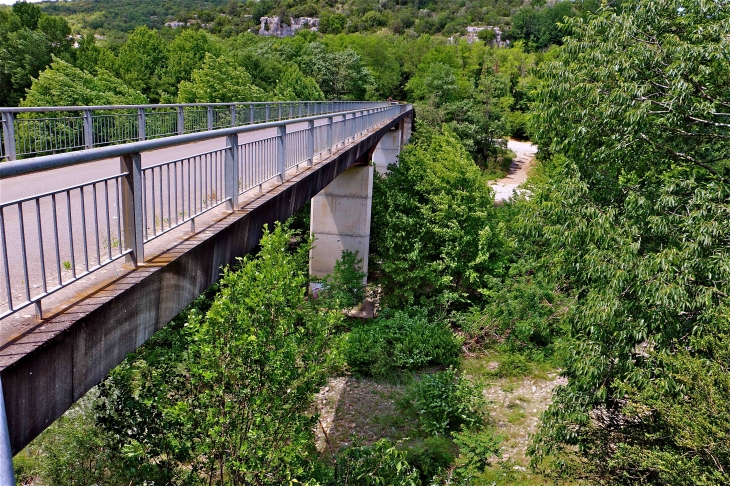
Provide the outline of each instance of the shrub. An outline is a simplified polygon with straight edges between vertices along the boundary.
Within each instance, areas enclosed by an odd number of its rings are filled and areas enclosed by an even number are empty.
[[[359,305],[365,300],[365,282],[366,274],[360,270],[363,261],[362,258],[358,259],[358,251],[352,252],[348,250],[343,250],[341,254],[341,259],[336,261],[332,274],[326,276],[322,281],[323,287],[321,297],[327,301],[331,306],[343,309],[350,309]]]
[[[530,366],[526,358],[521,355],[512,353],[508,355],[500,364],[497,370],[498,377],[517,377],[529,374],[531,370]]]
[[[457,467],[464,470],[468,473],[480,473],[484,472],[485,468],[491,465],[492,458],[500,455],[499,446],[501,442],[501,438],[495,435],[494,430],[490,428],[484,428],[477,430],[472,430],[462,429],[462,431],[453,433],[453,437],[454,441],[459,448],[459,456],[456,462]]]
[[[406,453],[398,449],[398,445],[387,439],[382,439],[370,446],[364,446],[354,445],[341,451],[335,468],[335,481],[332,486],[365,486],[378,485],[401,486],[416,486],[420,484],[418,472],[406,461]]]
[[[421,428],[426,432],[433,435],[443,435],[451,431],[458,430],[461,425],[470,428],[478,425],[482,420],[481,410],[485,404],[480,388],[475,384],[464,378],[459,376],[454,368],[452,367],[444,371],[425,376],[413,386],[410,392],[410,401],[414,411],[418,414]]]
[[[383,376],[396,370],[413,370],[429,365],[454,365],[459,354],[460,344],[445,322],[429,320],[424,309],[412,308],[401,311],[384,311],[381,316],[370,322],[354,328],[349,336],[345,354],[346,361],[353,371],[374,376]]]
[[[443,472],[454,460],[456,456],[454,443],[450,440],[444,437],[428,437],[422,440],[414,441],[406,445],[403,449],[407,452],[406,458],[409,464],[418,470],[422,484],[430,484],[433,478]]]

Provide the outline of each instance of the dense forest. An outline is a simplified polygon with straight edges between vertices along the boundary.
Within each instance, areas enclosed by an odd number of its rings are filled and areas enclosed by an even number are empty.
[[[73,47],[67,37],[73,29],[63,17],[112,2],[67,2],[38,7],[25,3],[0,11],[0,102],[26,106],[175,101],[221,101],[397,98],[415,103],[417,124],[412,138],[386,176],[376,176],[373,192],[370,268],[366,287],[355,254],[345,252],[315,300],[310,294],[308,209],[266,231],[258,252],[223,270],[223,277],[14,459],[19,480],[27,484],[177,484],[478,486],[499,484],[718,485],[730,483],[730,46],[729,0],[626,0],[622,2],[445,2],[263,2],[190,2],[169,18],[215,12],[211,28],[155,29],[147,25],[119,24],[120,43],[98,42],[90,31]],[[303,31],[290,38],[261,37],[235,27],[235,16],[282,13],[307,8],[290,15],[345,16],[343,27],[330,33]],[[496,204],[490,181],[503,176],[511,161],[508,138],[530,139],[540,150],[523,190],[506,203]],[[468,24],[483,22],[506,26],[514,42],[507,48],[446,38]],[[346,316],[366,296],[378,304],[377,318],[365,321]],[[534,432],[516,455],[515,430],[528,430],[534,413]],[[326,411],[333,389],[344,390],[334,415]],[[539,409],[539,391],[550,382],[548,404]],[[377,14],[383,25],[359,28]],[[46,57],[28,55],[30,43]]]

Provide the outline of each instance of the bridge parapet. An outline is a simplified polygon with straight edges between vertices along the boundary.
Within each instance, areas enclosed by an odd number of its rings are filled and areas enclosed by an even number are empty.
[[[180,135],[223,128],[258,124],[354,110],[361,110],[386,106],[385,102],[349,101],[290,101],[282,102],[210,103],[132,105],[1,108],[2,128],[0,135],[0,162],[50,154]]]

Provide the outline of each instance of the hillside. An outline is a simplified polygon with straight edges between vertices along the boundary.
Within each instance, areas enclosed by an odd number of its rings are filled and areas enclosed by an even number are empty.
[[[137,0],[70,0],[61,2],[44,2],[40,4],[45,14],[65,16],[75,29],[108,36],[111,41],[123,39],[127,33],[139,26],[161,29],[167,23],[175,21],[192,26],[200,26],[216,34],[228,37],[259,27],[261,17],[280,17],[285,24],[293,17],[319,18],[319,32],[327,34],[386,31],[413,36],[425,34],[449,36],[466,34],[468,26],[489,25],[510,31],[513,40],[523,39],[541,49],[560,40],[555,24],[565,16],[581,15],[588,11],[595,11],[601,3],[597,0],[576,1],[514,0],[381,0],[310,0],[306,3],[293,0],[269,0],[253,1],[231,0],[165,0],[157,2],[148,2]]]

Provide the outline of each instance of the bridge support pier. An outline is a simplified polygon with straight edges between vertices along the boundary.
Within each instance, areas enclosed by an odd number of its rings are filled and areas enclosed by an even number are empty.
[[[367,274],[368,262],[374,166],[352,166],[342,173],[312,199],[311,208],[310,231],[314,234],[315,240],[310,256],[310,274],[319,277],[332,273],[336,261],[340,259],[343,250],[358,251],[358,258],[362,258],[362,270]]]
[[[385,174],[388,172],[387,165],[397,163],[397,157],[400,153],[402,146],[408,143],[411,135],[412,125],[412,117],[407,117],[401,120],[399,124],[391,129],[387,134],[383,136],[373,152],[372,158],[376,171],[381,174]]]

